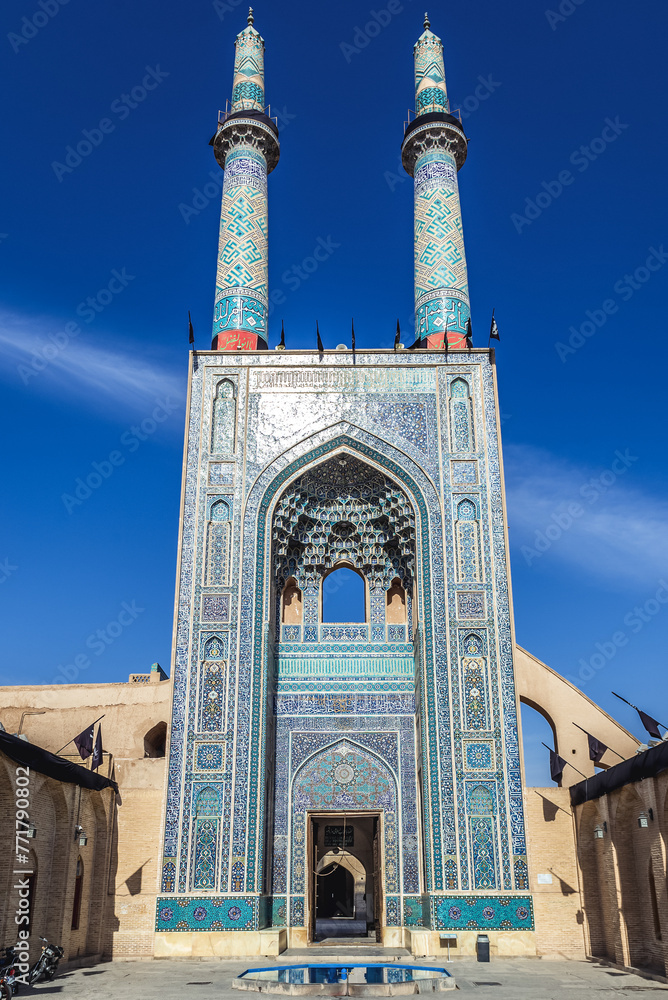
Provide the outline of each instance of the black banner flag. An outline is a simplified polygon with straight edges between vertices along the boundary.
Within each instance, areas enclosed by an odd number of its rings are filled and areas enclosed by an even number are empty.
[[[82,759],[86,760],[90,756],[93,751],[94,741],[94,729],[95,723],[77,735],[73,740]]]

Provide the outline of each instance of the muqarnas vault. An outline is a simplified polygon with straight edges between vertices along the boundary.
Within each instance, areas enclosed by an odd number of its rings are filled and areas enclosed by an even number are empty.
[[[512,654],[513,644],[494,355],[467,343],[470,312],[457,177],[468,146],[459,119],[451,113],[445,86],[442,44],[427,24],[415,47],[416,111],[405,131],[402,163],[414,179],[416,340],[412,350],[269,351],[267,339],[267,176],[279,160],[278,129],[265,110],[262,40],[251,19],[237,38],[233,95],[212,144],[224,175],[212,352],[198,352],[191,364],[174,648],[174,694],[161,894],[156,908],[157,952],[173,953],[175,934],[213,934],[218,948],[251,954],[275,948],[278,929],[292,945],[341,934],[405,945],[413,932],[533,931],[528,882]],[[323,590],[329,575],[346,566],[364,579],[365,622],[324,623]]]

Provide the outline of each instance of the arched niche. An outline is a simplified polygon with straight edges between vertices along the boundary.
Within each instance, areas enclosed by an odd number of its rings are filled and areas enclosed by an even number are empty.
[[[231,523],[230,503],[225,499],[220,498],[211,504],[207,526],[206,558],[205,581],[207,585],[224,585],[228,584],[230,555]]]
[[[195,802],[195,814],[193,835],[194,843],[194,855],[191,873],[191,888],[197,890],[214,890],[216,886],[216,865],[219,819],[221,812],[220,796],[218,791],[209,785],[198,792]]]
[[[525,782],[528,787],[551,787],[554,783],[550,773],[549,752],[541,743],[546,744],[559,752],[556,727],[553,720],[546,710],[531,700],[521,697],[521,710],[522,742]],[[561,781],[556,783],[561,786]]]
[[[146,733],[144,737],[144,758],[162,758],[165,756],[167,733],[167,723],[163,721],[159,722]]]
[[[407,601],[406,592],[399,579],[395,578],[386,593],[386,622],[389,624],[405,624],[407,620]]]
[[[471,498],[464,498],[457,504],[455,526],[457,578],[460,582],[482,582],[479,512],[476,503]]]
[[[236,402],[236,384],[231,378],[223,378],[217,385],[213,404],[212,421],[212,435],[211,448],[213,454],[222,455],[228,455],[233,453],[235,448]]]
[[[385,593],[396,576],[409,595],[414,584],[416,515],[413,503],[400,483],[358,457],[344,452],[339,452],[305,471],[288,485],[277,500],[272,517],[273,571],[280,588],[291,576],[298,580],[303,593],[303,624],[368,622],[385,623]],[[345,569],[355,571],[363,581],[365,593],[363,611],[358,596],[362,589]],[[358,611],[344,610],[346,601]]]
[[[474,450],[474,439],[472,419],[470,386],[467,380],[461,378],[457,378],[452,381],[450,388],[450,408],[452,449],[456,452],[470,452]]]
[[[283,624],[301,624],[303,620],[303,599],[302,592],[294,578],[290,577],[284,586],[281,598],[281,619]]]
[[[352,893],[354,904],[353,912],[349,914],[345,913],[341,916],[349,916],[357,920],[368,920],[366,902],[367,880],[367,872],[365,867],[357,857],[348,851],[338,851],[330,851],[319,860],[316,869],[316,873],[322,880],[319,884],[318,888],[326,887],[328,878],[332,877],[334,869],[338,867],[345,871],[351,882]]]
[[[75,872],[75,881],[71,922],[71,930],[78,930],[80,925],[82,899],[83,895],[84,867],[84,863],[80,855],[78,855]]]

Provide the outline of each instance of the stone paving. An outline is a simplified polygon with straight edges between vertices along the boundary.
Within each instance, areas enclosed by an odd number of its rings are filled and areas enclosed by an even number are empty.
[[[231,990],[231,980],[246,968],[282,964],[280,959],[249,960],[116,962],[65,972],[52,982],[21,990],[20,996],[88,1000],[196,1000],[211,998],[218,1000],[248,1000],[254,995]],[[472,998],[485,997],[494,1000],[601,1000],[628,997],[658,997],[658,993],[668,994],[668,985],[589,962],[512,959],[493,960],[488,964],[469,959],[457,959],[446,965],[456,979],[459,992]],[[420,958],[415,964],[444,964]]]

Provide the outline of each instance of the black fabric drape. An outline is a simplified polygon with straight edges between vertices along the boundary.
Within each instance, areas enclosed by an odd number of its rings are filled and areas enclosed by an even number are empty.
[[[630,759],[619,763],[585,781],[581,781],[570,787],[571,804],[575,806],[602,796],[632,782],[655,776],[668,767],[668,741],[635,755]]]
[[[76,784],[82,787],[98,790],[110,787],[118,791],[117,783],[66,759],[58,756],[8,733],[0,731],[0,751],[19,765],[27,767],[62,782]]]

